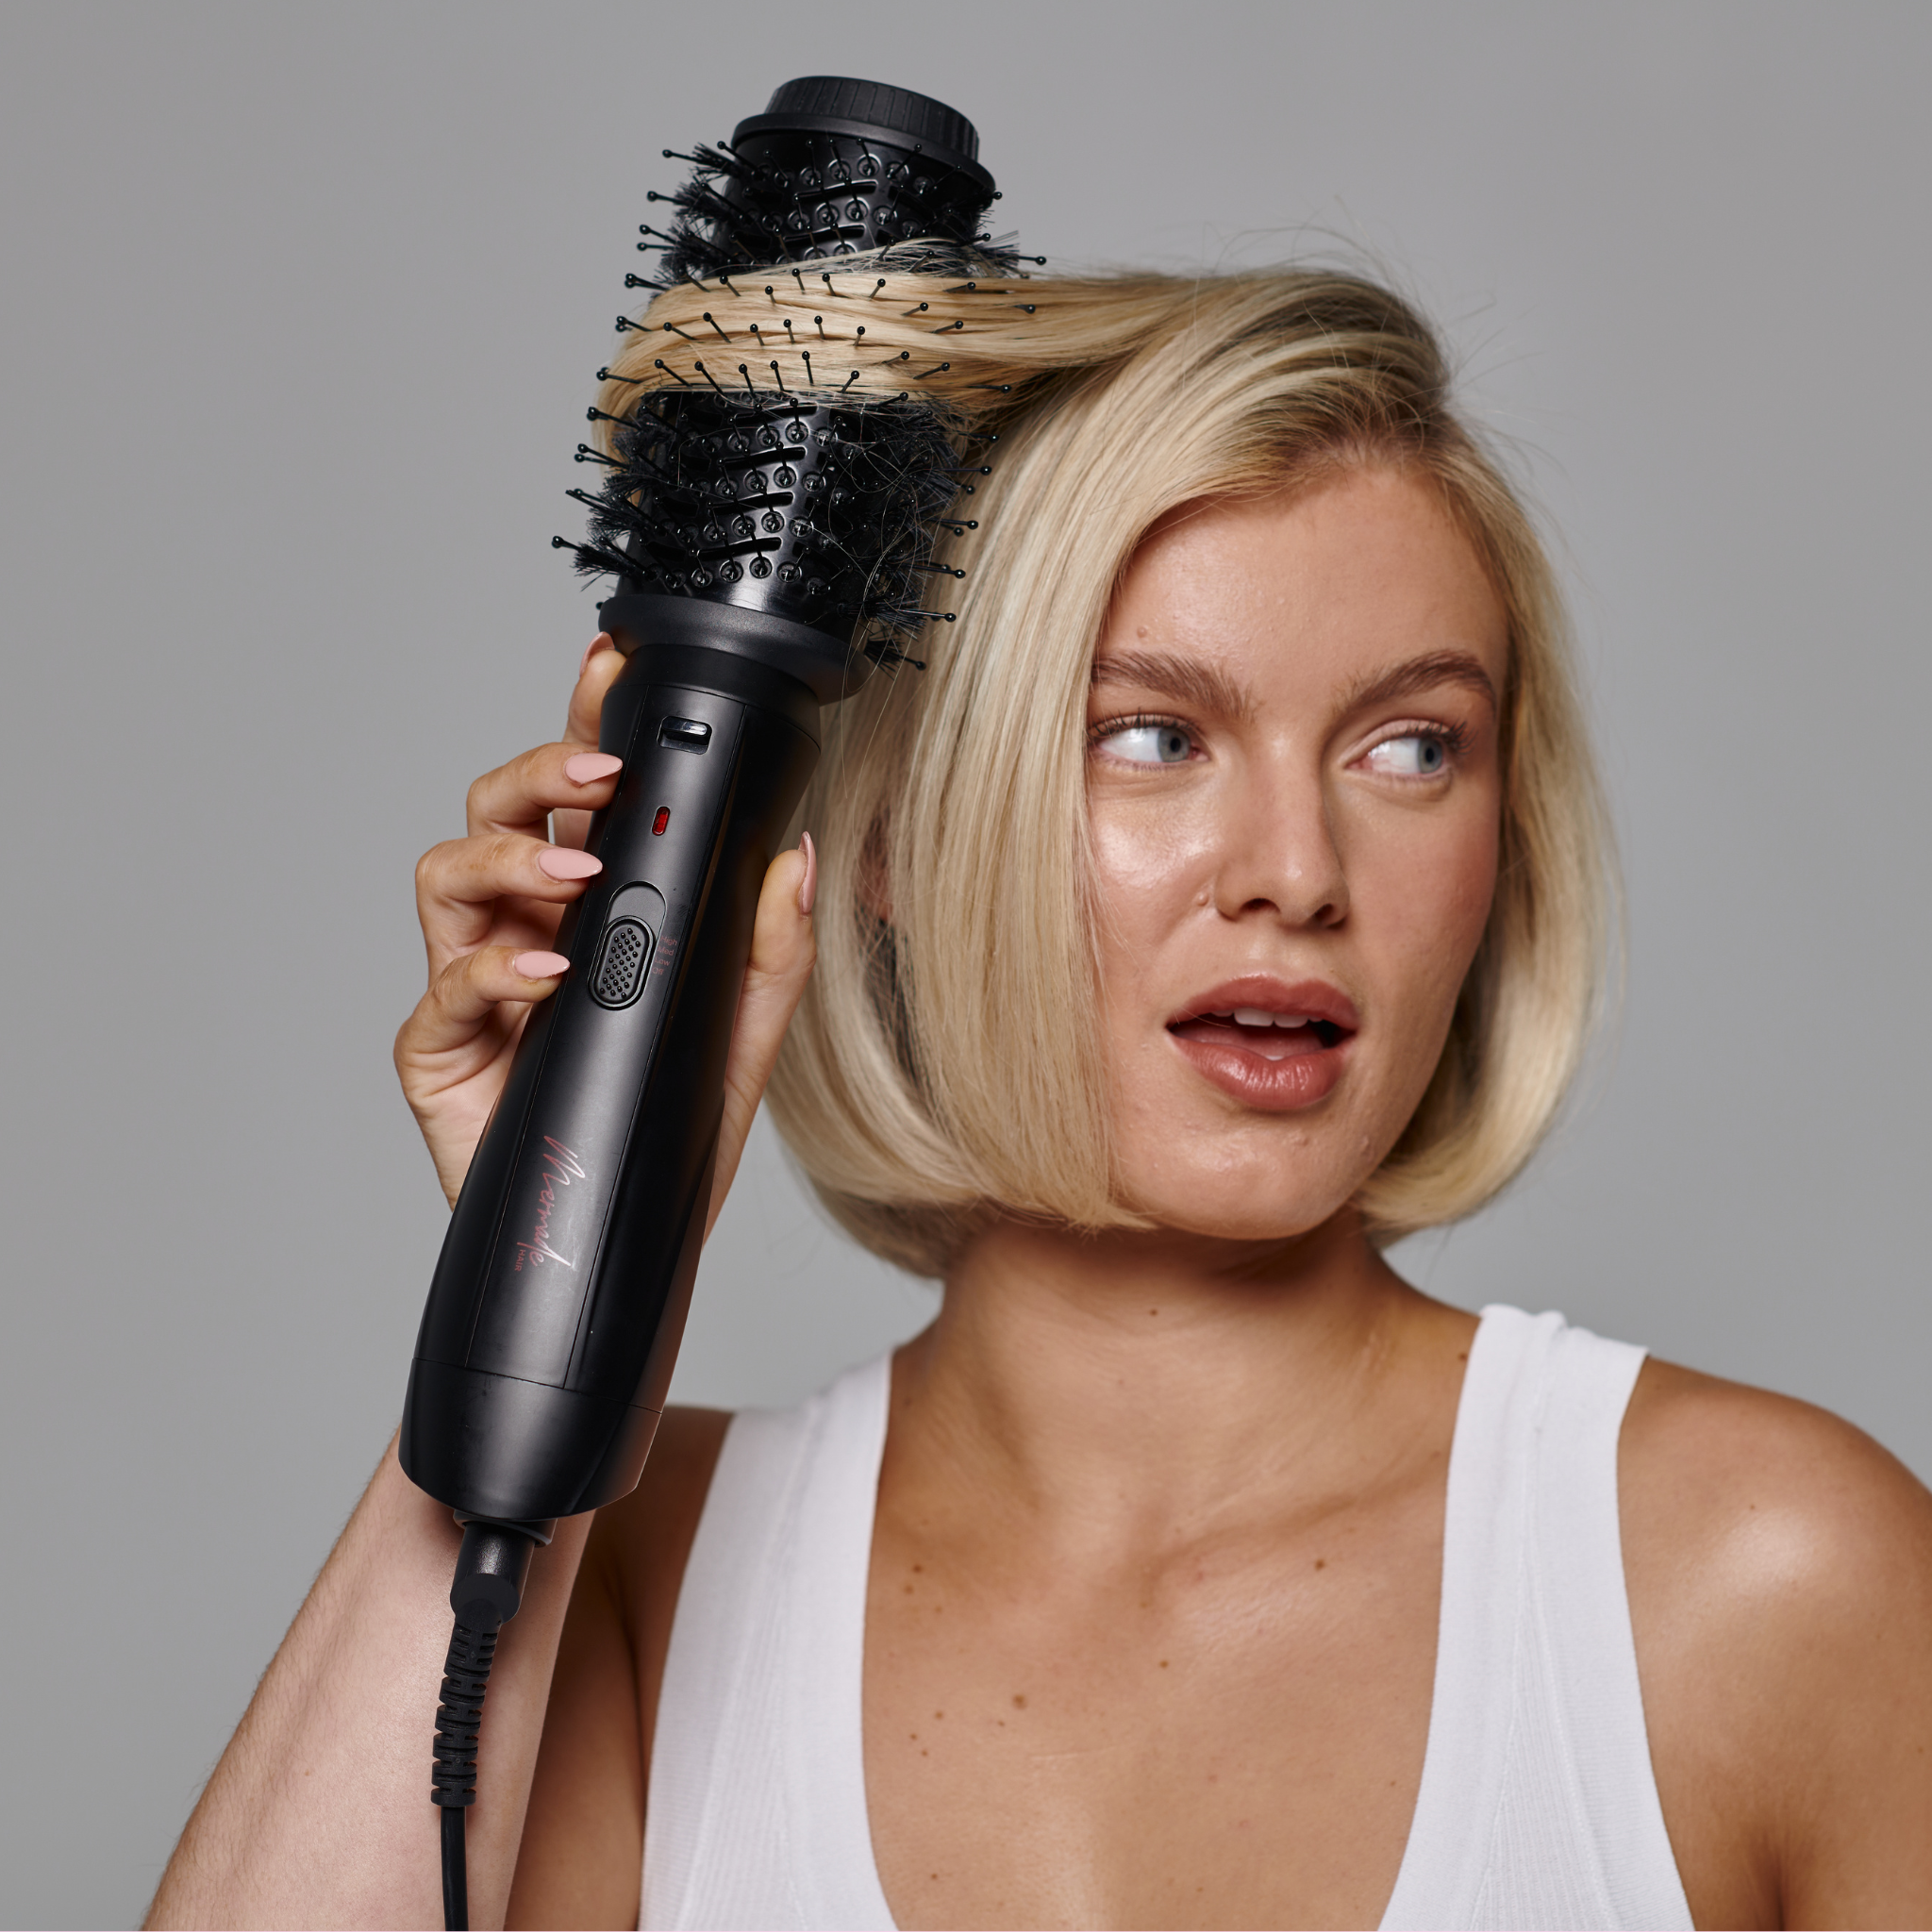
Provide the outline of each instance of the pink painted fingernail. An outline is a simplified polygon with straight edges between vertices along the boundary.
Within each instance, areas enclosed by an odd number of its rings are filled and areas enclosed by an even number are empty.
[[[567,847],[548,846],[539,855],[539,866],[551,877],[560,880],[581,880],[594,875],[604,870],[600,859],[582,851]]]
[[[533,950],[515,955],[510,963],[517,974],[528,979],[537,980],[558,976],[567,971],[570,962],[566,957],[555,952]]]
[[[798,903],[801,915],[808,917],[811,914],[815,901],[817,875],[817,863],[815,846],[808,831],[801,834],[801,845],[806,860],[806,869],[798,892]]]
[[[597,752],[578,754],[568,759],[563,768],[567,776],[575,784],[587,785],[608,777],[622,769],[623,760],[615,756]]]
[[[588,670],[592,658],[602,649],[611,644],[612,641],[608,633],[600,632],[588,645],[580,661],[578,675],[580,680]]]

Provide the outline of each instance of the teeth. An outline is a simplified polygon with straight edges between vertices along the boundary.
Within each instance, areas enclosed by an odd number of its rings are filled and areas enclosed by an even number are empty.
[[[1301,1027],[1308,1024],[1305,1016],[1289,1017],[1275,1014],[1263,1009],[1241,1008],[1233,1010],[1232,1018],[1239,1025],[1258,1027],[1276,1026],[1290,1029]]]

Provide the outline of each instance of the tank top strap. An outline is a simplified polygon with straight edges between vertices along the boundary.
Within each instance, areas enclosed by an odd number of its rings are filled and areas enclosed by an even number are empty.
[[[1404,1861],[1383,1923],[1386,1927],[1690,1927],[1691,1919],[1670,1847],[1651,1766],[1623,1571],[1617,1489],[1617,1449],[1623,1416],[1645,1352],[1567,1325],[1560,1316],[1489,1307],[1473,1343],[1457,1420],[1448,1481],[1435,1688],[1423,1780]]]
[[[854,1369],[795,1409],[738,1413],[725,1435],[679,1593],[657,1714],[649,1784],[640,1924],[645,1927],[846,1926],[857,1932],[890,1932],[893,1922],[875,1875],[865,1794],[862,1736],[863,1641],[872,1534],[890,1391],[889,1356]]]

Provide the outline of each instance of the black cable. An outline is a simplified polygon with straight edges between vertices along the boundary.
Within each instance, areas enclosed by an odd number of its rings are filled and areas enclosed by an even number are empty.
[[[456,1619],[446,1657],[433,1746],[432,1801],[441,1810],[441,1857],[446,1932],[468,1932],[465,1810],[475,1804],[479,1734],[486,1690],[502,1624],[515,1616],[535,1543],[549,1541],[551,1524],[509,1524],[475,1520],[466,1524],[450,1598]]]
[[[478,1737],[487,1683],[498,1639],[498,1630],[471,1630],[459,1618],[451,1636],[437,1718],[431,1800],[441,1808],[441,1857],[446,1932],[467,1932],[465,1834],[464,1810],[475,1803]]]
[[[466,1886],[465,1808],[453,1805],[441,1807],[441,1842],[445,1932],[467,1932],[468,1920]]]

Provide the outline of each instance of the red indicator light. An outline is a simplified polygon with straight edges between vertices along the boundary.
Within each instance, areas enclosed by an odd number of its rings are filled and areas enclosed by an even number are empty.
[[[652,826],[653,836],[659,836],[664,833],[669,824],[670,810],[668,807],[660,807],[655,816]]]

